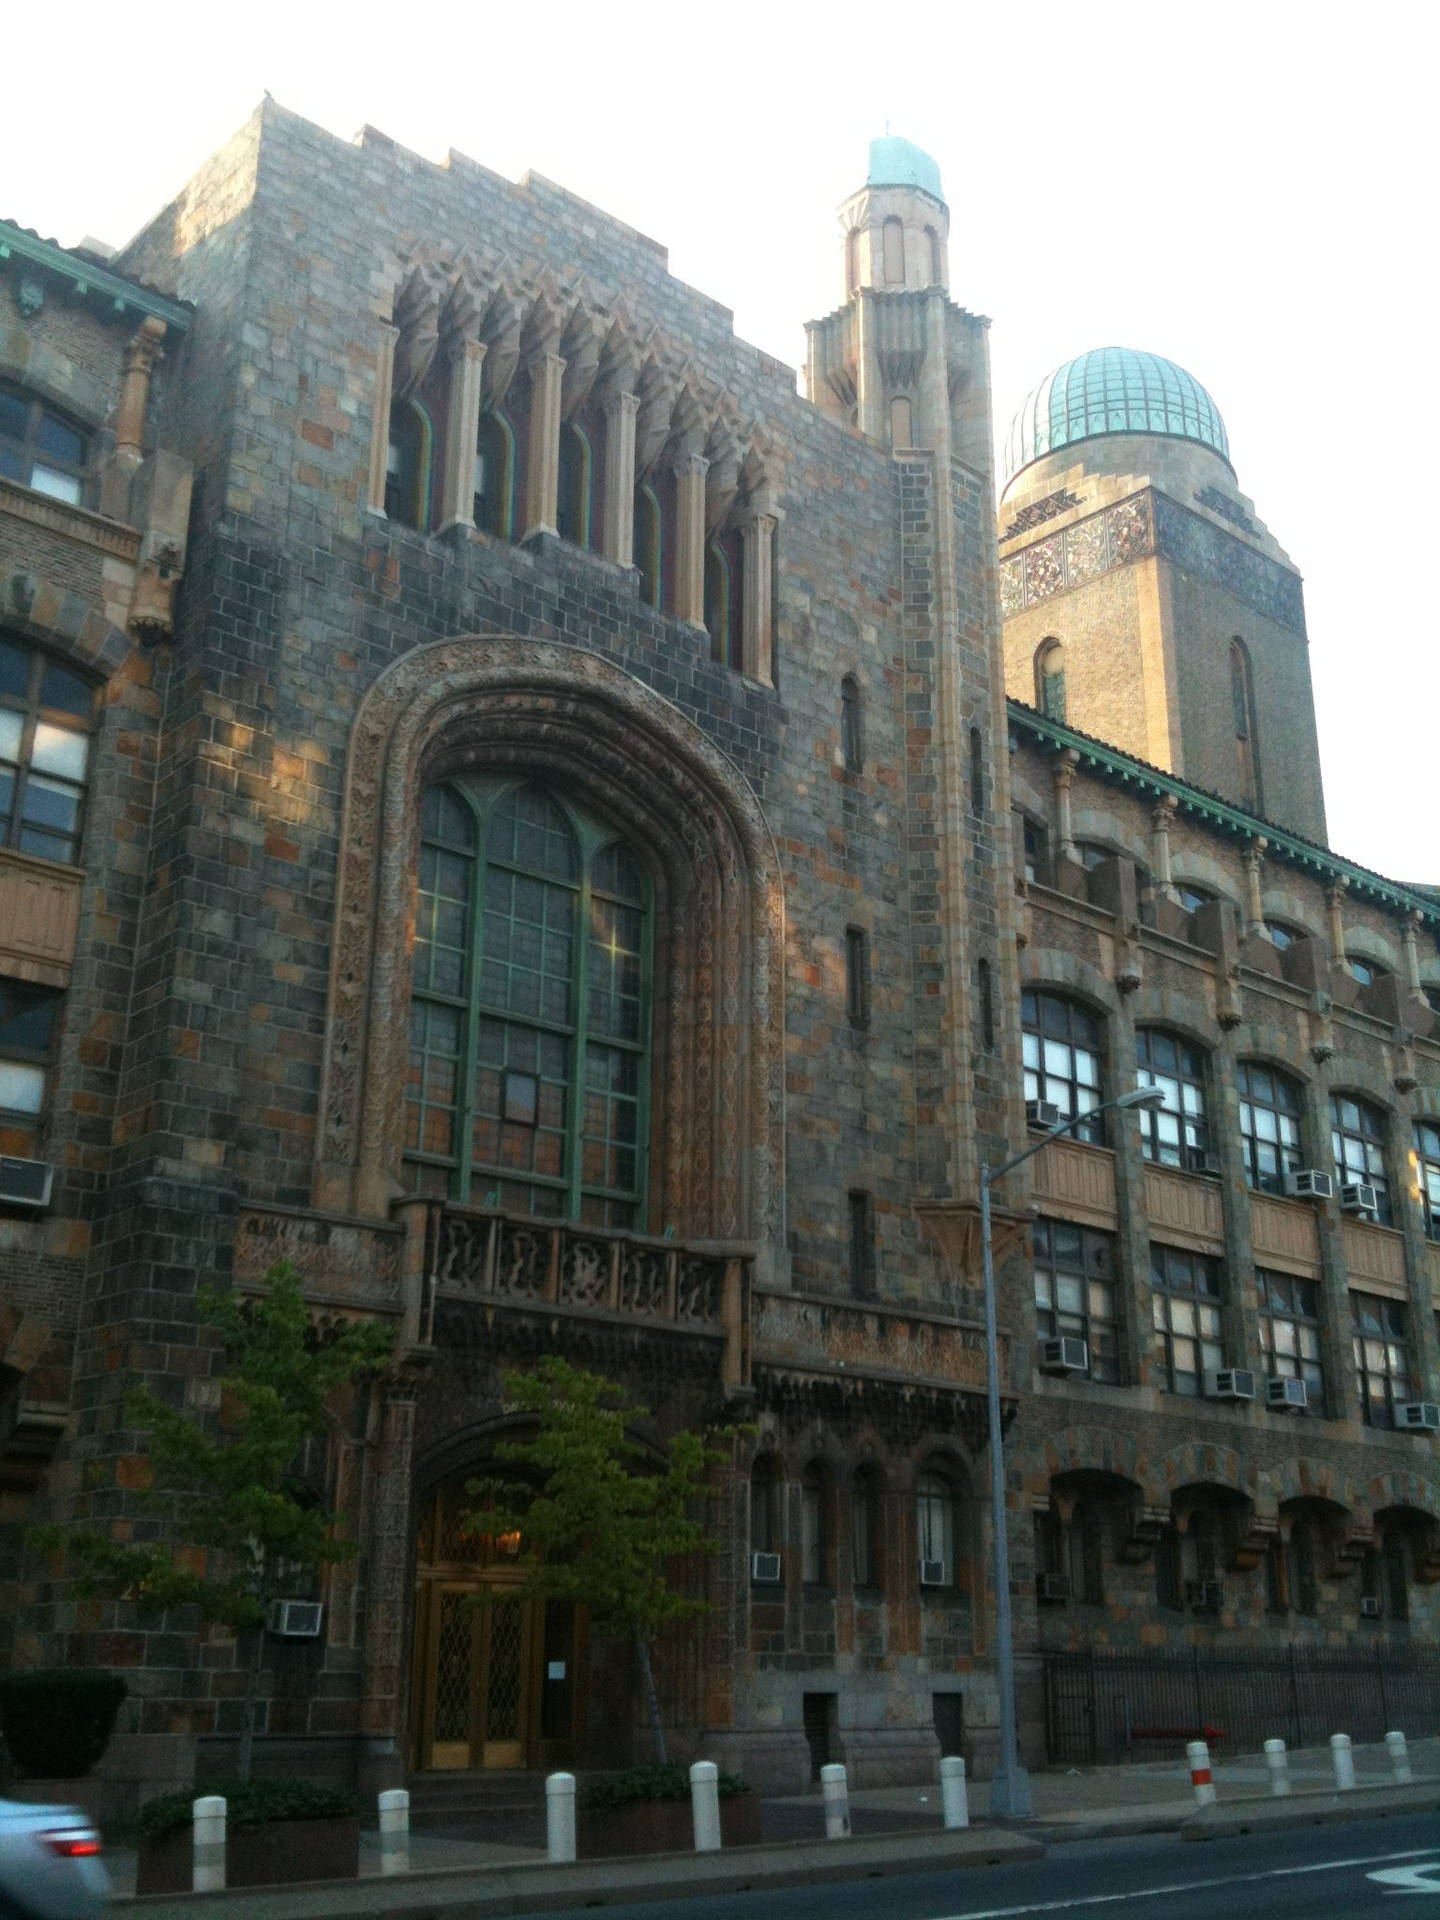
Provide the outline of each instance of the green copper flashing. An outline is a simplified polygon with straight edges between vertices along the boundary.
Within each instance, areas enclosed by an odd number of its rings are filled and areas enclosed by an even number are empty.
[[[1415,912],[1430,927],[1440,928],[1440,900],[1421,891],[1384,878],[1262,818],[1132,757],[1012,699],[1007,702],[1010,726],[1044,748],[1075,750],[1081,763],[1102,778],[1150,797],[1174,796],[1183,811],[1241,842],[1263,837],[1267,844],[1265,856],[1308,871],[1327,883],[1345,882],[1352,896],[1401,913]]]
[[[870,142],[867,185],[871,187],[913,187],[925,192],[944,205],[944,200],[939,167],[932,157],[908,140],[887,134]]]
[[[79,260],[70,251],[0,220],[0,262],[14,257],[46,269],[65,281],[71,294],[81,299],[98,297],[107,301],[114,315],[154,316],[179,333],[189,332],[191,321],[190,309],[92,262]]]

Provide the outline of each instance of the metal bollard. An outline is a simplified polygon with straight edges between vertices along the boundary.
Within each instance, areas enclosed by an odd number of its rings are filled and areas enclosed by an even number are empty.
[[[1202,1806],[1215,1802],[1216,1792],[1212,1779],[1210,1757],[1207,1743],[1201,1739],[1187,1743],[1186,1752],[1190,1770],[1190,1777],[1197,1804]]]
[[[223,1890],[226,1883],[226,1829],[227,1801],[222,1795],[197,1798],[192,1804],[193,1846],[192,1891],[199,1892]]]
[[[1389,1754],[1394,1782],[1398,1784],[1410,1784],[1413,1779],[1405,1734],[1397,1730],[1387,1733],[1385,1741]]]
[[[409,1850],[409,1812],[410,1798],[407,1790],[393,1789],[381,1792],[378,1796],[380,1861],[380,1872],[382,1876],[409,1872],[410,1867]]]
[[[718,1788],[718,1766],[711,1761],[698,1761],[690,1766],[689,1775],[691,1789],[694,1848],[696,1852],[719,1851],[722,1845]]]
[[[825,1818],[826,1838],[832,1840],[849,1837],[850,1825],[846,1768],[841,1764],[828,1764],[821,1768],[820,1777]]]
[[[964,1758],[956,1756],[947,1756],[940,1760],[940,1777],[944,1825],[947,1830],[967,1828],[969,1824],[967,1783]]]
[[[1288,1771],[1288,1759],[1284,1740],[1270,1739],[1264,1742],[1265,1761],[1270,1775],[1270,1784],[1272,1795],[1279,1797],[1290,1794],[1291,1786]]]
[[[1344,1733],[1331,1736],[1330,1744],[1337,1790],[1342,1792],[1355,1789],[1356,1781],[1351,1738]]]
[[[546,1777],[547,1860],[552,1864],[574,1863],[576,1859],[575,1776],[567,1772],[557,1772]]]

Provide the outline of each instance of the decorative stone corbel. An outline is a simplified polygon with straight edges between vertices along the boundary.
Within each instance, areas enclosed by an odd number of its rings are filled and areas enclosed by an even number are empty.
[[[1238,1521],[1231,1548],[1230,1564],[1234,1571],[1248,1572],[1260,1565],[1273,1542],[1280,1537],[1280,1524],[1277,1516],[1253,1514]]]
[[[1337,1580],[1349,1578],[1356,1571],[1364,1557],[1375,1545],[1373,1522],[1368,1516],[1353,1515],[1346,1520],[1331,1538],[1329,1578]]]
[[[1170,1507],[1140,1503],[1130,1509],[1129,1514],[1122,1514],[1119,1520],[1117,1558],[1125,1565],[1139,1565],[1150,1561],[1156,1545],[1172,1521]]]
[[[1406,1031],[1397,1029],[1395,1043],[1391,1051],[1392,1083],[1400,1094],[1407,1095],[1413,1092],[1420,1083],[1410,1042],[1412,1036]]]
[[[1316,994],[1309,1012],[1310,1042],[1310,1054],[1317,1064],[1323,1064],[1333,1056],[1335,1050],[1332,1023],[1330,1015],[1331,1002],[1328,995]]]
[[[1151,810],[1151,863],[1154,887],[1157,894],[1175,905],[1179,905],[1179,893],[1174,885],[1171,865],[1170,832],[1179,802],[1174,794],[1165,794]]]
[[[170,640],[173,636],[174,598],[183,567],[184,543],[169,532],[153,530],[144,535],[126,628],[136,640],[152,644]]]

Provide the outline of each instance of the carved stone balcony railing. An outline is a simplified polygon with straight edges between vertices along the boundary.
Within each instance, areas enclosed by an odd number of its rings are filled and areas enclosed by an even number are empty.
[[[748,1252],[728,1245],[684,1242],[494,1211],[434,1205],[430,1208],[428,1267],[432,1290],[430,1321],[437,1302],[466,1300],[611,1317],[628,1322],[726,1338],[725,1383],[743,1383]]]

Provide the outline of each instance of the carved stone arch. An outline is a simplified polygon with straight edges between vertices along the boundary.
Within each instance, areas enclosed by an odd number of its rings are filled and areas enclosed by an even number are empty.
[[[1145,1485],[1147,1467],[1131,1435],[1102,1428],[1070,1427],[1046,1437],[1043,1447],[1046,1478],[1062,1473],[1083,1471],[1106,1474],[1132,1482],[1138,1491]]]
[[[367,692],[353,729],[343,808],[328,1030],[314,1186],[316,1205],[379,1216],[400,1192],[401,1110],[395,1095],[405,1074],[420,790],[425,783],[466,766],[561,775],[628,834],[656,878],[668,958],[665,1000],[656,1004],[657,1058],[665,1061],[654,1094],[657,1186],[666,1220],[683,1235],[754,1243],[764,1269],[782,1234],[783,894],[778,858],[761,808],[744,777],[680,711],[606,659],[569,646],[491,633],[435,643],[395,661]]]
[[[1243,1021],[1232,1030],[1230,1038],[1231,1051],[1237,1060],[1252,1061],[1278,1068],[1307,1087],[1316,1079],[1314,1062],[1307,1051],[1303,1033],[1273,1024]]]
[[[1181,994],[1167,988],[1155,988],[1142,985],[1131,996],[1132,1017],[1136,1027],[1160,1027],[1180,1034],[1211,1054],[1222,1046],[1223,1036],[1220,1026],[1206,1002],[1201,997]]]
[[[1074,995],[1091,1002],[1106,1019],[1118,1014],[1120,999],[1112,981],[1090,963],[1064,950],[1026,947],[1021,964],[1021,985],[1024,990],[1047,991]]]
[[[1435,1480],[1413,1472],[1394,1470],[1373,1477],[1368,1483],[1366,1491],[1367,1503],[1372,1516],[1389,1508],[1408,1508],[1427,1515],[1433,1520],[1440,1521],[1440,1485]]]
[[[49,340],[18,327],[0,334],[0,374],[64,411],[92,431],[103,427],[111,415],[112,399],[111,389],[62,352]]]
[[[1266,1507],[1276,1508],[1288,1502],[1307,1499],[1321,1500],[1345,1509],[1352,1515],[1364,1509],[1365,1503],[1358,1500],[1351,1479],[1342,1467],[1330,1461],[1297,1455],[1261,1471],[1260,1482]]]
[[[1186,1486],[1206,1485],[1222,1487],[1258,1504],[1259,1480],[1257,1468],[1231,1449],[1199,1441],[1185,1443],[1173,1449],[1154,1464],[1153,1494],[1157,1502],[1168,1502],[1173,1492]]]
[[[1401,1116],[1401,1105],[1397,1102],[1395,1090],[1382,1067],[1360,1054],[1337,1051],[1326,1064],[1325,1081],[1327,1093],[1339,1095],[1357,1095],[1383,1110],[1393,1123]]]
[[[125,632],[90,609],[77,622],[72,618],[77,609],[75,597],[65,588],[30,566],[13,570],[0,583],[0,624],[7,632],[35,642],[107,679],[124,663],[135,643]]]

